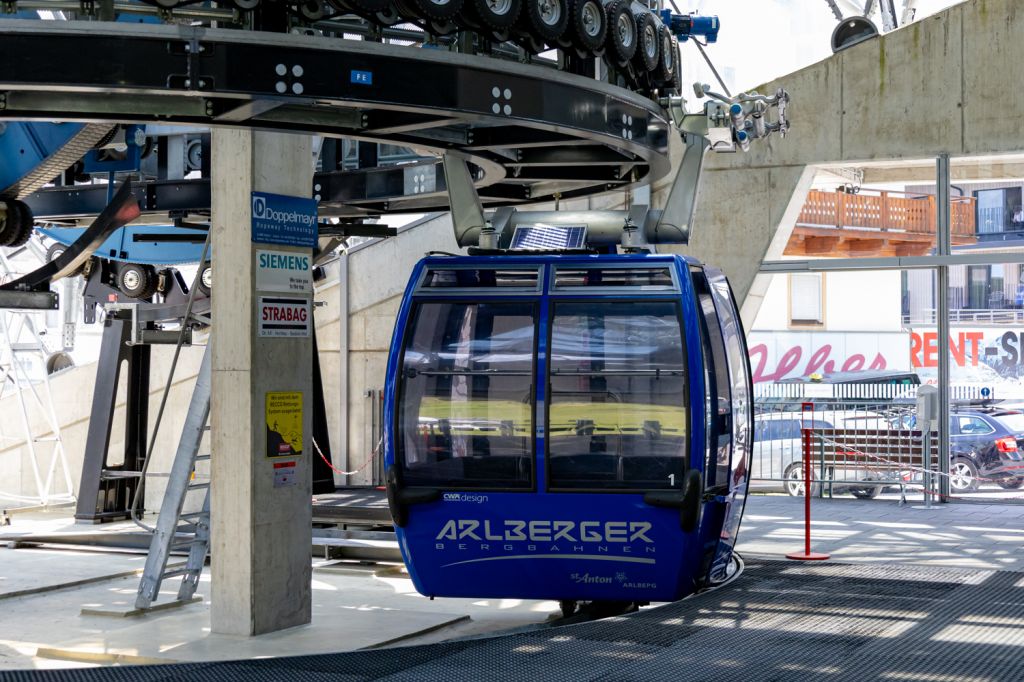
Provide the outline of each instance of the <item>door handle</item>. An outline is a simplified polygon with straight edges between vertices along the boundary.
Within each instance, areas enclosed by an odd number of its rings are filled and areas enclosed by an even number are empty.
[[[396,468],[393,464],[386,472],[385,485],[388,503],[392,518],[395,526],[404,527],[408,522],[408,506],[426,503],[441,499],[441,490],[429,488],[417,488],[409,489],[400,487]]]
[[[685,532],[691,532],[696,529],[701,516],[703,485],[703,479],[700,471],[692,469],[685,475],[682,491],[653,491],[644,494],[644,502],[652,506],[659,507],[678,508],[680,512],[680,527]]]

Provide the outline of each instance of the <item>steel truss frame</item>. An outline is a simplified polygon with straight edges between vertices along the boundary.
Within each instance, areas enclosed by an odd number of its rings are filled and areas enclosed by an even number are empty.
[[[160,25],[0,20],[0,120],[61,120],[176,123],[294,131],[394,144],[430,153],[459,153],[477,169],[474,180],[485,206],[520,204],[591,195],[650,183],[669,173],[669,123],[666,112],[655,102],[623,88],[548,68],[436,50],[319,37]],[[403,169],[403,197],[375,190],[374,179],[396,186],[394,171],[365,173],[363,197],[349,197],[352,177],[333,192],[339,203],[363,200],[369,210],[436,210],[446,208],[446,196],[436,168]],[[414,192],[405,197],[406,173]]]

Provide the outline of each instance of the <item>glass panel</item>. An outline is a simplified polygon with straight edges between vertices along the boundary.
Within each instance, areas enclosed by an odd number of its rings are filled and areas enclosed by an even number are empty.
[[[681,487],[686,454],[688,395],[678,309],[674,302],[647,301],[643,302],[613,302],[564,303],[556,305],[552,328],[548,441],[550,487],[561,489],[664,489]]]
[[[535,306],[531,303],[423,302],[416,306],[404,355],[398,410],[399,429],[398,456],[405,486],[532,488],[532,425]]]
[[[428,270],[421,286],[425,288],[470,288],[493,287],[511,287],[536,289],[539,277],[537,269],[514,269],[504,270],[459,268],[457,269],[432,269]]]
[[[652,287],[675,288],[669,268],[632,268],[610,269],[605,268],[577,269],[557,268],[555,276],[555,288],[584,287]]]
[[[719,320],[704,271],[697,270],[694,274],[694,283],[705,322],[705,357],[711,358],[711,363],[705,366],[705,380],[710,389],[713,380],[715,395],[709,403],[707,429],[710,438],[717,432],[717,437],[707,448],[705,459],[706,486],[723,485],[727,483],[732,451],[731,434],[720,432],[722,424],[727,424],[732,409],[726,348]],[[770,425],[765,434],[767,440],[781,437],[775,425]]]
[[[732,457],[731,467],[734,481],[744,477],[749,477],[746,460],[747,454],[750,450],[750,421],[753,411],[750,374],[747,349],[743,331],[728,283],[723,276],[711,281],[712,292],[716,300],[716,308],[722,321],[722,328],[729,368],[731,403],[733,415],[732,424],[732,441],[733,451],[739,455]]]

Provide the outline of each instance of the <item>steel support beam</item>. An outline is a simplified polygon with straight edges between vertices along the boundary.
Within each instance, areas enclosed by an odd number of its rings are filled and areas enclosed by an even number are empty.
[[[950,431],[949,427],[950,399],[949,286],[949,266],[944,263],[936,267],[937,293],[937,311],[936,316],[938,343],[939,435],[938,447],[940,472],[947,475],[950,470]],[[942,154],[936,160],[936,212],[937,240],[936,249],[939,256],[948,257],[951,253],[951,183],[949,154]],[[948,475],[939,476],[940,501],[947,501],[950,490]]]

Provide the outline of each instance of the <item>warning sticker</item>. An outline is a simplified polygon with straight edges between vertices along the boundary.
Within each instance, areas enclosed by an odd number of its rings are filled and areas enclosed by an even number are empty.
[[[309,337],[311,328],[310,302],[307,298],[269,297],[260,296],[258,311],[258,336],[263,337]]]
[[[274,472],[274,480],[273,487],[277,488],[295,485],[297,483],[296,474],[296,462],[294,460],[283,462],[273,462]]]
[[[265,397],[266,429],[266,454],[267,458],[301,456],[303,449],[303,436],[302,432],[303,416],[303,396],[301,392],[268,392]]]

